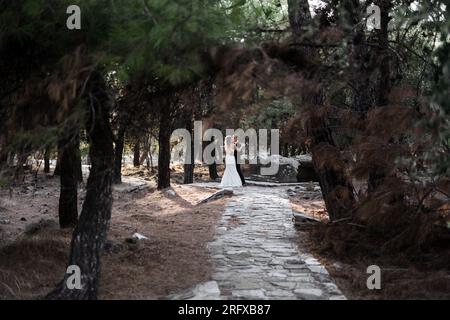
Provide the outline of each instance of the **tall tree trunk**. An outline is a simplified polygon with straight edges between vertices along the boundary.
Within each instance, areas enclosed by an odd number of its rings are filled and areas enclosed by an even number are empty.
[[[148,159],[148,156],[150,149],[149,141],[148,136],[146,136],[144,137],[143,146],[143,150],[140,156],[139,160],[139,164],[142,165],[143,165],[145,160]]]
[[[134,167],[139,167],[140,165],[140,142],[141,141],[137,140],[134,146],[133,151],[133,163]]]
[[[9,168],[8,158],[9,158],[8,154],[9,154],[5,149],[3,145],[1,150],[0,148],[0,179],[4,178],[1,176],[6,175],[6,174]]]
[[[217,170],[217,166],[216,161],[212,162],[214,163],[208,165],[209,177],[209,179],[214,181],[218,179],[219,178]],[[216,153],[215,154],[215,149],[213,149],[211,155],[215,160]],[[208,144],[209,143],[205,142],[203,144],[203,149],[206,148],[206,147]],[[213,136],[211,141],[214,142],[214,138]]]
[[[81,271],[81,281],[82,289],[78,290],[67,288],[67,281],[70,274],[65,274],[63,281],[59,283],[56,289],[46,297],[50,299],[96,299],[97,295],[100,271],[101,267],[100,256],[106,237],[111,214],[112,200],[113,159],[114,159],[112,134],[109,121],[109,102],[105,84],[101,74],[93,72],[87,86],[88,100],[87,129],[92,165],[86,188],[86,196],[78,224],[74,231],[72,239],[69,265],[77,265]]]
[[[23,177],[24,180],[24,175],[23,175],[25,167],[27,162],[28,157],[28,153],[25,148],[17,155],[17,166],[14,175],[15,180],[19,179],[19,177]]]
[[[7,152],[3,152],[3,151],[4,150],[0,151],[0,168],[4,168],[3,167],[7,166],[8,154]]]
[[[76,226],[78,221],[77,196],[78,180],[77,157],[77,145],[75,136],[61,139],[58,144],[58,150],[60,165],[60,187],[59,208],[58,212],[59,216],[59,223],[61,228],[68,228]]]
[[[189,184],[194,182],[194,169],[195,165],[194,160],[194,140],[192,136],[193,130],[193,120],[191,112],[186,111],[185,128],[190,132],[191,136],[191,145],[186,147],[190,148],[190,159],[189,163],[185,163],[184,166],[184,184]]]
[[[124,146],[125,134],[125,126],[121,126],[119,129],[115,145],[114,160],[114,183],[119,185],[122,181],[122,177],[121,173],[122,167],[122,162]]]
[[[377,106],[383,106],[387,105],[388,101],[388,96],[390,92],[391,87],[390,74],[390,63],[389,44],[389,40],[388,25],[390,20],[389,13],[390,9],[392,5],[390,0],[379,0],[380,14],[380,30],[377,31],[378,37],[378,43],[379,49],[378,51],[380,74],[377,101]]]
[[[151,146],[152,144],[152,139],[151,137],[149,142],[150,146],[149,157],[150,166],[150,170],[153,174],[155,172],[153,160],[153,156],[152,153],[153,151]]]
[[[58,149],[58,151],[57,158],[54,171],[53,174],[53,176],[60,176],[61,167],[60,164],[60,153]]]
[[[307,135],[313,139],[311,151],[312,155],[314,168],[318,176],[322,194],[324,199],[329,216],[331,221],[350,215],[352,206],[354,199],[353,187],[349,179],[347,178],[344,166],[340,167],[332,165],[333,159],[325,150],[332,150],[336,151],[337,147],[330,128],[327,124],[323,115],[311,114],[306,126]],[[288,0],[289,21],[293,33],[294,39],[298,41],[303,36],[305,28],[312,22],[308,0]],[[323,95],[320,91],[316,93],[306,93],[304,98],[306,103],[309,101],[313,106],[323,106]],[[305,52],[310,55],[318,54],[313,48],[304,48]],[[340,158],[338,150],[335,155]]]
[[[361,114],[364,119],[366,113],[373,103],[373,99],[371,93],[371,88],[373,88],[371,81],[371,75],[374,70],[374,60],[372,57],[372,53],[368,46],[365,31],[365,25],[361,25],[362,15],[365,14],[366,9],[365,5],[356,0],[350,0],[342,3],[344,11],[344,16],[348,25],[351,26],[351,33],[352,41],[349,47],[350,51],[348,52],[350,73],[350,83],[353,89],[353,108]]]
[[[208,167],[209,171],[209,178],[214,181],[218,179],[219,178],[217,170],[217,165],[214,161],[214,163],[209,165]]]
[[[288,13],[290,26],[295,39],[298,40],[305,32],[304,28],[310,23],[312,19],[309,5],[308,0],[288,0]]]
[[[83,182],[82,163],[80,147],[80,137],[78,134],[76,137],[76,170],[77,178],[78,182]]]
[[[159,139],[158,170],[158,190],[164,189],[170,187],[170,147],[171,125],[171,102],[168,100],[166,108],[162,108],[161,113],[159,131]]]
[[[287,157],[289,157],[289,147],[288,143],[284,143],[283,146],[282,152],[282,156]]]
[[[311,149],[313,166],[318,176],[319,183],[328,213],[331,222],[344,217],[351,216],[353,206],[355,201],[353,185],[347,176],[345,164],[341,157],[329,127],[324,119],[320,116],[313,116],[307,124],[307,135],[313,138],[313,146]]]
[[[50,147],[46,147],[44,151],[44,173],[49,173],[50,171],[50,155],[51,149]]]
[[[194,164],[192,163],[190,164],[184,164],[184,179],[183,183],[186,184],[190,184],[194,182]]]
[[[380,8],[380,30],[377,30],[378,39],[379,79],[377,97],[377,107],[386,106],[388,103],[388,97],[391,89],[390,76],[389,36],[388,29],[389,19],[390,21],[389,13],[391,6],[391,0],[381,0],[377,3]],[[372,193],[381,183],[386,176],[385,170],[382,164],[375,164],[375,166],[369,173],[367,184],[368,188],[367,189],[368,193]]]

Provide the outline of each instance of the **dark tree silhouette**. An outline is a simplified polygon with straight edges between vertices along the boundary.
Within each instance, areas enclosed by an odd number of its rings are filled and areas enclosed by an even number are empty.
[[[91,76],[86,89],[88,110],[86,128],[90,149],[90,155],[92,166],[86,188],[86,196],[79,219],[79,223],[74,231],[71,245],[69,265],[79,265],[81,273],[82,290],[69,290],[66,285],[67,274],[55,290],[48,294],[47,299],[96,299],[97,295],[100,267],[100,256],[106,236],[111,214],[112,200],[113,155],[113,142],[109,119],[110,102],[103,77],[99,72],[94,72]]]
[[[59,210],[58,209],[60,227],[62,228],[75,227],[78,221],[77,197],[78,181],[78,172],[77,153],[79,150],[74,136],[69,136],[69,137],[61,139],[58,143],[60,170],[60,187]]]

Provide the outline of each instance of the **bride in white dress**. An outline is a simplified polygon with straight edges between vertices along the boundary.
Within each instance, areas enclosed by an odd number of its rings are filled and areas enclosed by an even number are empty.
[[[234,155],[235,145],[233,142],[232,136],[226,136],[224,145],[225,153],[225,170],[221,182],[220,187],[225,188],[242,187],[242,182],[236,168],[236,161]]]

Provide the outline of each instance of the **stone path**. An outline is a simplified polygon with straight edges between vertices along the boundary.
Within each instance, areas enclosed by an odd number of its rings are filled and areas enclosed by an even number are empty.
[[[325,268],[313,257],[297,246],[296,239],[297,235],[292,220],[292,209],[286,193],[287,187],[273,188],[250,186],[235,190],[217,227],[215,239],[209,244],[209,248],[215,268],[212,281],[198,286],[191,291],[191,298],[206,299],[346,299],[333,282]]]

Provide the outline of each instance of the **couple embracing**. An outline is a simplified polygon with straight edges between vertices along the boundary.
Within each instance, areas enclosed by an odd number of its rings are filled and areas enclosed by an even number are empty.
[[[225,153],[225,171],[222,178],[220,186],[224,188],[240,187],[246,184],[245,180],[240,168],[240,157],[237,157],[241,151],[243,147],[238,141],[238,137],[233,135],[225,137],[224,145]]]

